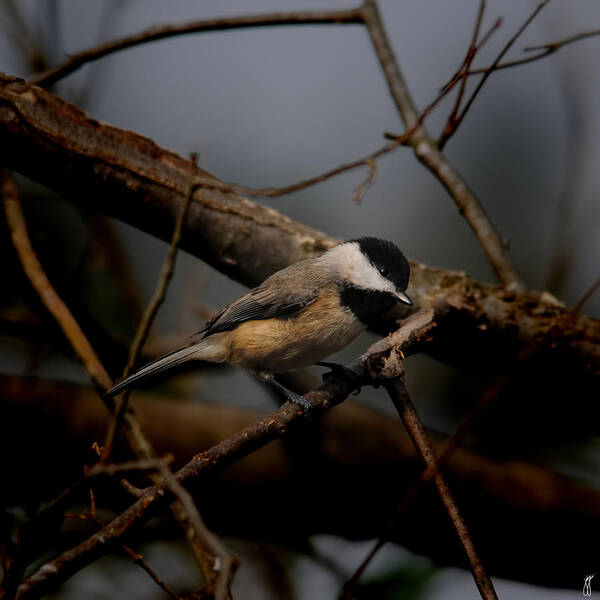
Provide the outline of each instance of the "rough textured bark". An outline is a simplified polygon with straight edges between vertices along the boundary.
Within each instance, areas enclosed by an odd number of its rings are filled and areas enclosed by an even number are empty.
[[[115,217],[162,239],[168,240],[193,172],[193,163],[133,132],[115,128],[88,117],[84,112],[47,91],[14,78],[0,75],[0,161],[15,170],[69,196],[84,209],[96,210]],[[446,336],[446,343],[437,345],[436,357],[461,366],[509,366],[523,347],[533,341],[542,341],[552,330],[557,362],[564,364],[570,372],[595,376],[600,372],[600,321],[582,316],[575,316],[548,296],[536,294],[514,294],[492,285],[476,282],[463,273],[444,271],[413,262],[410,292],[418,307],[437,302],[443,314],[455,317],[445,321],[460,326],[459,335]],[[319,254],[336,243],[334,239],[241,196],[212,190],[199,190],[183,231],[181,247],[208,262],[226,274],[248,285],[254,285],[276,270],[298,260]],[[392,322],[381,326],[391,330]],[[204,171],[201,176],[214,177]]]

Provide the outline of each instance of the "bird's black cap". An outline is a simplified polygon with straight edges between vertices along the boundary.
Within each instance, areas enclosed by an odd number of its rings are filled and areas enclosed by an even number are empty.
[[[392,242],[372,237],[362,237],[350,241],[358,244],[362,252],[381,273],[385,277],[395,284],[398,290],[405,291],[408,285],[410,274],[410,267],[409,262],[397,246]]]

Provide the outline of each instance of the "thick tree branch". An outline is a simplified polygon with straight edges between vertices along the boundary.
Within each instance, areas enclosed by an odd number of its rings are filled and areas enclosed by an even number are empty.
[[[93,208],[127,222],[164,240],[170,240],[176,217],[184,200],[188,182],[194,171],[192,163],[132,132],[117,129],[91,119],[81,110],[46,91],[10,77],[0,77],[0,160],[12,168],[58,191],[65,193],[87,209]],[[409,292],[419,307],[438,302],[445,303],[449,317],[444,323],[460,322],[461,335],[452,338],[452,345],[437,346],[436,357],[460,366],[502,367],[516,358],[520,349],[532,341],[544,338],[557,322],[563,333],[556,347],[557,357],[563,357],[568,368],[575,367],[592,374],[600,373],[600,322],[585,316],[572,320],[569,311],[547,296],[534,294],[516,294],[471,279],[463,273],[444,271],[413,262]],[[317,255],[336,244],[336,240],[241,196],[204,189],[197,192],[182,234],[181,247],[243,283],[255,285],[277,270],[301,259]],[[209,173],[203,172],[202,177],[213,178]],[[393,329],[393,323],[388,321],[386,328]]]

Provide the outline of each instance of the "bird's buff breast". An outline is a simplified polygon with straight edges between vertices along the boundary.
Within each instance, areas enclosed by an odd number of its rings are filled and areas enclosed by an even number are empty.
[[[274,373],[280,373],[308,366],[322,360],[346,346],[358,336],[365,328],[352,312],[340,306],[338,293],[332,292],[324,292],[311,304],[298,315],[287,319],[254,320],[243,323],[232,332],[230,361],[249,369]]]

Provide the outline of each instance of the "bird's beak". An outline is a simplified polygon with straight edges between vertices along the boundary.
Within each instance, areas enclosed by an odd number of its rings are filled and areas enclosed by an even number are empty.
[[[401,291],[397,291],[396,294],[397,299],[404,304],[411,306],[413,305],[413,303],[407,294]]]

